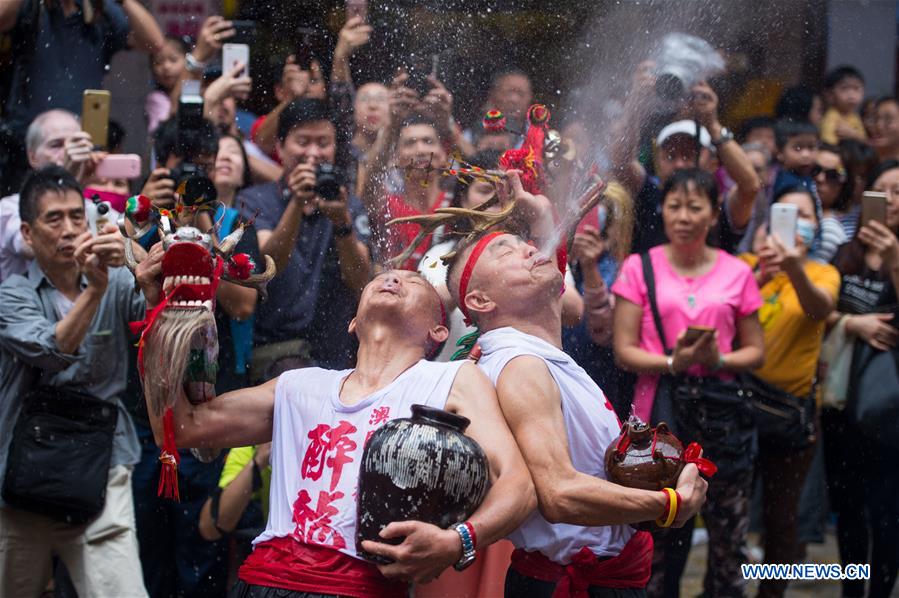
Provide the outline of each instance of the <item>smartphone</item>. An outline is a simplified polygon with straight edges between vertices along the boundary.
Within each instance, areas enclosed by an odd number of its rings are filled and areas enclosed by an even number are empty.
[[[862,198],[862,212],[860,225],[866,225],[871,219],[886,225],[886,203],[887,197],[885,192],[864,191]]]
[[[251,20],[233,20],[232,25],[235,31],[235,35],[229,38],[229,42],[236,44],[243,44],[250,45],[254,43],[256,38],[256,22]]]
[[[236,64],[241,63],[245,65],[243,69],[238,76],[241,77],[249,76],[249,47],[247,44],[227,43],[223,45],[222,58],[222,69],[223,73],[228,73]]]
[[[691,345],[697,342],[703,335],[713,333],[715,332],[715,328],[706,326],[692,325],[687,328],[685,336],[685,341],[687,345]]]
[[[200,95],[200,80],[189,79],[182,82],[181,92],[177,116],[179,124],[180,130],[197,130],[202,126],[204,105],[202,95]]]
[[[774,203],[770,209],[769,230],[772,235],[776,235],[784,246],[790,249],[795,249],[795,240],[797,232],[798,212],[798,207],[792,204]]]
[[[135,154],[114,154],[108,156],[97,165],[95,172],[98,177],[109,179],[136,179],[140,177],[141,173],[141,159],[139,155]]]
[[[88,228],[92,234],[96,236],[109,221],[109,217],[110,207],[108,203],[102,201],[97,198],[88,198],[85,204],[85,213],[88,224]]]
[[[301,27],[297,29],[300,39],[295,48],[294,54],[296,63],[301,70],[310,70],[312,62],[314,58],[313,49],[313,37],[316,33],[314,28]]]
[[[82,112],[82,130],[89,133],[95,146],[102,148],[106,148],[108,144],[108,130],[111,99],[110,92],[105,90],[89,90],[84,90]]]
[[[408,75],[408,78],[405,85],[415,91],[419,96],[424,97],[431,90],[431,85],[427,78],[429,74],[432,74],[435,68],[433,62],[437,55],[430,56],[431,60],[426,60],[421,56],[417,56],[412,54],[406,62],[405,69]]]
[[[354,17],[361,17],[363,22],[367,22],[368,18],[368,4],[367,0],[346,0],[346,17],[347,21]]]

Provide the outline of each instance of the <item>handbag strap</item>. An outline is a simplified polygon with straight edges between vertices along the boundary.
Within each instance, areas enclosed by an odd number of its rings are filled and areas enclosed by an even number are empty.
[[[663,347],[665,354],[669,356],[672,352],[667,342],[661,320],[656,300],[656,294],[654,272],[649,252],[642,252],[641,258],[644,281],[647,287],[647,294],[655,326]]]

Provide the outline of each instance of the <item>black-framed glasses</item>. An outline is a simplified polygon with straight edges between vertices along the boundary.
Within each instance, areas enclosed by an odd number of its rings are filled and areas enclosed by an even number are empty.
[[[823,173],[826,181],[833,183],[843,183],[846,179],[846,170],[843,168],[837,168],[825,169],[819,165],[816,164],[813,168],[811,172],[812,177],[817,177],[818,175]]]

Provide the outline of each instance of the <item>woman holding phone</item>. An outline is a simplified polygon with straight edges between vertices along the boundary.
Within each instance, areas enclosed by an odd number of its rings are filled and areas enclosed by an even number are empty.
[[[827,318],[834,308],[840,284],[840,275],[834,267],[811,260],[808,252],[818,234],[820,218],[814,198],[805,186],[783,188],[772,205],[772,216],[776,207],[790,206],[797,215],[793,243],[788,242],[777,233],[770,234],[755,255],[747,254],[741,257],[754,268],[764,303],[758,315],[764,332],[766,363],[753,373],[759,380],[757,391],[779,396],[789,392],[798,404],[816,400],[816,371]],[[786,448],[761,425],[757,471],[762,480],[765,563],[797,563],[797,514],[799,497],[814,454],[814,442],[804,442],[801,448]],[[760,585],[759,596],[783,596],[787,581],[763,580]]]
[[[654,404],[661,377],[679,381],[684,375],[700,377],[710,385],[717,380],[733,379],[733,374],[760,366],[763,360],[763,342],[757,314],[762,301],[750,268],[738,259],[707,244],[708,235],[719,215],[717,186],[711,175],[699,169],[677,170],[663,188],[662,214],[668,242],[648,250],[661,329],[656,326],[643,256],[635,253],[626,259],[612,290],[616,297],[614,313],[614,351],[620,366],[638,374],[632,410],[646,422],[661,406]],[[745,561],[743,546],[748,526],[748,505],[751,486],[751,460],[730,472],[721,472],[709,480],[708,500],[702,511],[709,534],[709,564],[704,590],[708,596],[743,595],[746,586],[739,568]],[[652,576],[647,591],[650,596],[678,595],[680,579],[689,553],[692,523],[681,529],[657,534]],[[714,331],[689,332],[689,326],[713,327]],[[739,418],[738,408],[722,416],[734,420]],[[704,446],[707,456],[715,460],[714,447]],[[665,346],[662,336],[674,346]]]
[[[826,409],[822,411],[825,458],[830,503],[837,516],[837,533],[841,563],[870,563],[872,569],[867,596],[889,596],[894,585],[899,567],[899,493],[899,451],[861,431],[854,425],[848,410]],[[839,249],[833,263],[843,276],[836,312],[830,319],[834,323],[842,319],[847,336],[855,342],[852,370],[863,370],[856,374],[860,379],[866,375],[861,358],[863,354],[874,355],[889,352],[899,360],[899,298],[899,162],[890,160],[881,164],[872,175],[871,190],[886,194],[885,223],[874,220],[862,221],[854,238]],[[843,596],[866,596],[864,580],[843,580],[842,587]],[[887,392],[894,390],[893,402],[899,402],[899,390],[886,379],[876,380]],[[847,405],[859,400],[854,385],[849,383]]]

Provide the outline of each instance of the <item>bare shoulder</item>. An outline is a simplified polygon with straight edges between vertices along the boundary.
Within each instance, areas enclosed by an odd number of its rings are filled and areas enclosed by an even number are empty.
[[[544,360],[534,355],[520,355],[510,360],[503,369],[497,381],[497,387],[510,385],[521,386],[536,384],[543,386],[547,384],[555,384]]]

